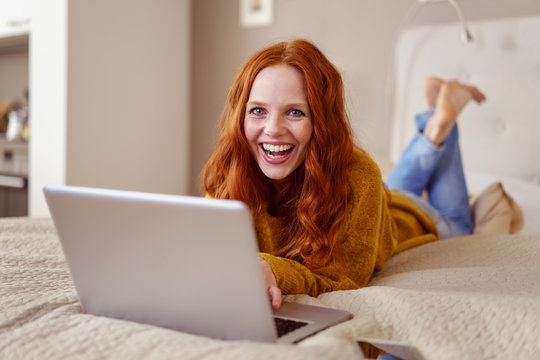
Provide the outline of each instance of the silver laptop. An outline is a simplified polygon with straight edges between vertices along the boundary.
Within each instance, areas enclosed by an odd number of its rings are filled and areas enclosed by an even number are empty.
[[[238,201],[65,186],[46,186],[44,192],[84,313],[140,322],[220,339],[266,341],[295,342],[335,324],[350,319],[351,313],[337,310],[290,303],[284,303],[278,311],[272,311],[257,256],[257,245],[249,208],[243,203]],[[280,329],[284,323],[286,330]]]

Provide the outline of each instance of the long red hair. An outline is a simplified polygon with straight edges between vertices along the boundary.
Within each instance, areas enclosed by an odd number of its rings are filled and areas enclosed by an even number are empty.
[[[297,260],[314,269],[336,261],[334,250],[347,210],[348,187],[345,174],[354,149],[351,128],[345,109],[342,78],[339,72],[316,46],[304,39],[289,42],[281,42],[258,51],[242,66],[230,90],[221,122],[221,133],[217,148],[207,163],[203,175],[203,191],[216,198],[232,199],[244,201],[256,215],[266,210],[271,199],[277,197],[282,200],[281,206],[287,209],[289,226],[287,238],[275,255]],[[304,163],[285,179],[287,184],[276,195],[268,178],[262,173],[252,155],[244,133],[244,120],[246,106],[255,77],[264,68],[279,64],[287,64],[299,70],[304,76],[313,129],[312,136],[308,144]]]

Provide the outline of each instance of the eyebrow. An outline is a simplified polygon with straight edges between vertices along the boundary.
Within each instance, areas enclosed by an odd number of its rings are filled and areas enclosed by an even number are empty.
[[[309,110],[309,104],[304,102],[292,102],[287,104],[286,103],[285,107],[307,107]],[[248,101],[246,104],[246,106],[267,106],[268,104],[262,101],[252,100],[253,101]]]
[[[248,105],[255,106],[253,105],[260,106],[266,106],[267,104],[263,102],[257,101],[249,101],[245,104]]]

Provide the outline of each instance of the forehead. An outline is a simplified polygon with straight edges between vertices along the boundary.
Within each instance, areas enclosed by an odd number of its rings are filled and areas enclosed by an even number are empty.
[[[262,69],[258,74],[255,79],[252,86],[249,100],[266,101],[270,98],[278,100],[280,99],[294,101],[302,101],[307,103],[306,96],[304,75],[299,70],[292,66],[285,64],[279,64]]]

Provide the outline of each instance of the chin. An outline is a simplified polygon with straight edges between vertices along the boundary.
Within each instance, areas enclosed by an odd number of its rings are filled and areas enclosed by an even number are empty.
[[[266,172],[263,171],[264,175],[269,179],[273,181],[280,181],[286,179],[290,174],[291,173],[282,174],[278,174]]]
[[[293,171],[285,170],[269,169],[261,168],[262,171],[265,176],[269,179],[273,181],[280,181],[286,179],[292,172]]]

